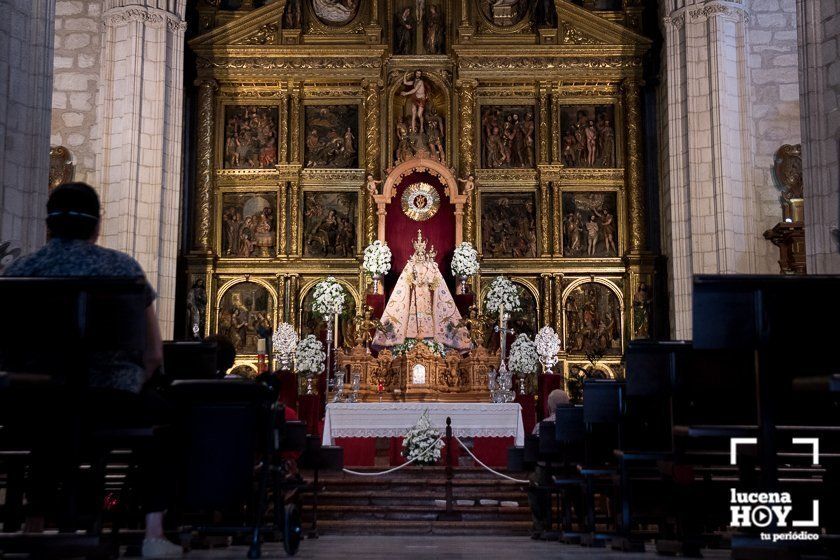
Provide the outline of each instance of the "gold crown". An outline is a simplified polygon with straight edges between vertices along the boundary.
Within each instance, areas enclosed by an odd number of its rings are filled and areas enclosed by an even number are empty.
[[[417,234],[417,238],[413,241],[413,245],[415,252],[411,259],[415,262],[421,262],[434,260],[436,256],[436,251],[433,245],[427,252],[427,241],[422,238],[421,230],[418,229]]]

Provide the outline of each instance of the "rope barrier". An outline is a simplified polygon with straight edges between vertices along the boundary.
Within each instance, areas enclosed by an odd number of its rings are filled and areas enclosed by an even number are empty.
[[[343,468],[342,471],[348,474],[359,476],[379,476],[388,474],[397,471],[410,465],[416,461],[426,456],[436,445],[443,437],[442,435],[418,456],[396,467],[384,471],[376,472],[361,472]]]
[[[527,484],[530,482],[527,480],[516,479],[504,474],[494,470],[485,464],[473,454],[471,450],[464,444],[458,436],[453,436],[458,442],[465,451],[472,457],[474,461],[487,470],[492,473],[500,477],[519,483]]]

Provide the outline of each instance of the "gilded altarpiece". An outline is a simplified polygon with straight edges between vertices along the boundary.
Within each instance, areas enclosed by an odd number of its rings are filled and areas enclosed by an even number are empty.
[[[471,290],[480,300],[494,277],[503,274],[515,280],[527,307],[511,321],[515,331],[530,333],[547,324],[563,335],[559,373],[588,367],[618,376],[622,353],[629,339],[656,336],[656,257],[648,247],[640,93],[643,56],[652,43],[637,32],[640,12],[635,2],[619,2],[609,10],[591,11],[566,1],[486,2],[475,0],[427,0],[423,2],[280,0],[255,9],[249,1],[236,10],[220,10],[213,1],[198,1],[200,33],[189,42],[196,59],[196,156],[183,293],[184,339],[220,332],[238,337],[238,367],[255,368],[255,336],[287,320],[305,334],[324,328],[307,308],[312,286],[326,275],[334,275],[346,290],[348,311],[341,319],[339,343],[348,347],[345,359],[352,369],[364,368],[363,391],[371,392],[380,381],[389,386],[407,374],[388,351],[370,360],[362,347],[352,348],[354,314],[360,314],[371,283],[361,271],[361,253],[368,243],[383,236],[384,212],[396,212],[381,199],[390,175],[406,161],[434,161],[448,179],[440,182],[446,210],[457,214],[455,238],[472,242],[480,252],[482,275],[471,280]],[[479,395],[495,353],[482,347],[480,355],[425,357],[435,364],[429,374],[451,393]],[[389,237],[388,244],[410,243],[413,231]]]

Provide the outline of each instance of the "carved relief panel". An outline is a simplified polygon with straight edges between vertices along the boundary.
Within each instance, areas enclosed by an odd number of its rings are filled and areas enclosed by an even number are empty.
[[[223,156],[222,160],[224,169],[271,169],[278,163],[279,121],[279,111],[277,106],[272,107],[252,105],[225,105],[224,110]]]

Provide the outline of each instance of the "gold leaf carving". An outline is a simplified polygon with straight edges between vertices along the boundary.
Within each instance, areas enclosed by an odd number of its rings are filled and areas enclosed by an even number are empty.
[[[560,35],[562,44],[585,45],[601,44],[601,42],[586,34],[566,22],[561,22],[561,31]]]
[[[255,45],[274,45],[278,44],[278,37],[279,25],[276,23],[269,23],[261,27],[255,32],[241,41],[240,44]]]

